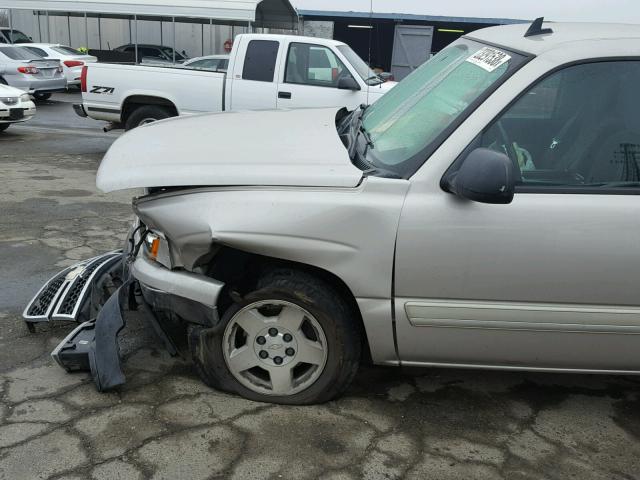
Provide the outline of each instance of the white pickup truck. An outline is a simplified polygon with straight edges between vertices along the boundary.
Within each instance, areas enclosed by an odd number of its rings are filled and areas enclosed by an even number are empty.
[[[283,109],[317,107],[347,107],[352,109],[361,104],[373,103],[396,84],[381,80],[348,45],[338,41],[308,37],[266,34],[243,34],[236,37],[227,72],[211,72],[181,68],[136,65],[92,64],[84,68],[81,83],[83,103],[73,106],[80,116],[111,122],[113,128],[131,129],[144,124],[173,116],[233,110]]]

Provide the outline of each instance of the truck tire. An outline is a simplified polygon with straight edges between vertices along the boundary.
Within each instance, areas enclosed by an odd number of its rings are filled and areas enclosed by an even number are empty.
[[[341,294],[328,283],[307,273],[289,269],[278,269],[262,277],[253,291],[227,309],[218,325],[213,328],[191,327],[189,345],[196,370],[205,383],[214,388],[238,394],[250,400],[272,403],[302,405],[326,402],[343,393],[350,384],[358,370],[362,350],[360,325],[353,316],[353,312]]]
[[[125,130],[128,131],[145,124],[172,117],[172,113],[167,109],[163,107],[154,105],[139,106],[130,114],[125,123]]]
[[[0,133],[8,129],[11,124],[7,123],[5,124],[0,124]]]
[[[8,82],[2,77],[0,77],[0,84],[7,85],[8,85]]]
[[[41,93],[35,92],[33,95],[33,96],[36,101],[45,101],[51,98],[52,94],[50,93]]]

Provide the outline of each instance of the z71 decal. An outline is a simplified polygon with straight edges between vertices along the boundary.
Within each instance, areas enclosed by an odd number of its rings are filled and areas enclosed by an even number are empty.
[[[94,86],[90,91],[90,93],[101,94],[105,94],[110,95],[114,93],[115,89],[114,87]]]

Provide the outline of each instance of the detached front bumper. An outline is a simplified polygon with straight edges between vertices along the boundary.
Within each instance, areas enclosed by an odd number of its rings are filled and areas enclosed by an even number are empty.
[[[98,391],[104,391],[125,383],[125,377],[121,367],[117,335],[125,328],[127,311],[142,302],[157,333],[170,349],[173,344],[153,312],[168,311],[176,314],[185,321],[208,326],[214,325],[218,319],[216,305],[224,284],[204,276],[188,272],[169,270],[141,253],[127,269],[128,255],[121,252],[112,252],[67,268],[47,282],[25,309],[23,316],[32,332],[35,323],[54,320],[73,320],[82,322],[52,351],[52,357],[67,371],[90,371]],[[104,293],[106,286],[114,287],[113,272],[120,274],[119,288],[111,295],[101,307],[95,308],[97,298],[96,291]],[[135,293],[139,285],[142,299],[138,298]],[[95,317],[89,312],[97,312]]]
[[[115,292],[106,302],[95,320],[83,323],[75,329],[55,348],[51,354],[58,364],[69,372],[78,371],[90,371],[95,384],[98,391],[104,391],[125,383],[125,376],[121,368],[118,341],[117,336],[125,326],[122,307],[129,295],[131,284],[127,283]]]

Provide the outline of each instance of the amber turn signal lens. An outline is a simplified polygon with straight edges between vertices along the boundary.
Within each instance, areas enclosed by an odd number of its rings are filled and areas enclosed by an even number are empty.
[[[155,260],[157,259],[160,243],[160,239],[158,238],[154,238],[151,244],[150,251],[150,255],[149,255],[151,259]]]

